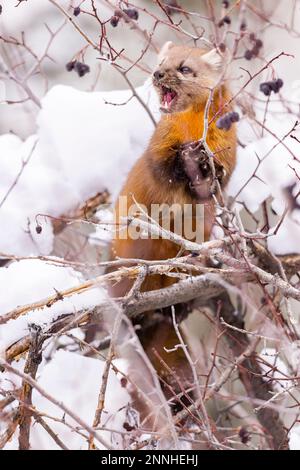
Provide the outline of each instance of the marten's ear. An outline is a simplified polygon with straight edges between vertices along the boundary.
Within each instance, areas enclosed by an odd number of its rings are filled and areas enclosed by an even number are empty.
[[[202,56],[202,60],[206,63],[212,67],[217,70],[221,68],[224,62],[224,58],[222,56],[218,51],[216,48],[215,48],[210,51],[206,53]]]
[[[159,53],[158,58],[158,62],[161,63],[167,54],[168,52],[174,45],[172,41],[169,41],[165,43]]]

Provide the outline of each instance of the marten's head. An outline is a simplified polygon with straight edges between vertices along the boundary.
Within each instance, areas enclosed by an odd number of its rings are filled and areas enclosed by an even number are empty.
[[[223,59],[216,49],[214,49],[208,52],[195,47],[177,46],[171,42],[167,42],[163,47],[158,58],[158,66],[153,74],[153,83],[158,92],[161,103],[161,111],[167,113],[172,113],[181,112],[196,104],[205,104],[209,95],[209,90],[215,86],[220,78],[223,67]]]

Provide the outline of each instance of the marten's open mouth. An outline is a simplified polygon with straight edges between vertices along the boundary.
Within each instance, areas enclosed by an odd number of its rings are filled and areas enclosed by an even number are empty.
[[[177,92],[172,89],[165,86],[162,86],[161,89],[161,96],[162,106],[161,110],[164,112],[169,112],[172,106],[176,100],[178,96]]]

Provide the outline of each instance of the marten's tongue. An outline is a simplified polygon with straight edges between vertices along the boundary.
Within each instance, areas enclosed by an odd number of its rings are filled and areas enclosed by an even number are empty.
[[[174,97],[174,93],[172,92],[167,92],[165,95],[165,103],[166,101],[169,106],[171,102]]]
[[[172,102],[177,95],[178,94],[174,91],[170,89],[165,89],[163,97],[163,103],[165,107],[165,108],[169,108]]]

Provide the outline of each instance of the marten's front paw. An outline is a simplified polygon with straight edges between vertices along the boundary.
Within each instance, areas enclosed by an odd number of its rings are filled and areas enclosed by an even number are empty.
[[[202,144],[197,142],[181,145],[181,151],[182,157],[185,163],[186,169],[189,174],[188,176],[193,179],[196,178],[199,183],[199,179],[206,183],[210,182],[210,191],[212,194],[216,192],[217,188],[217,180],[222,185],[226,176],[226,169],[215,160],[211,161],[210,158]]]

